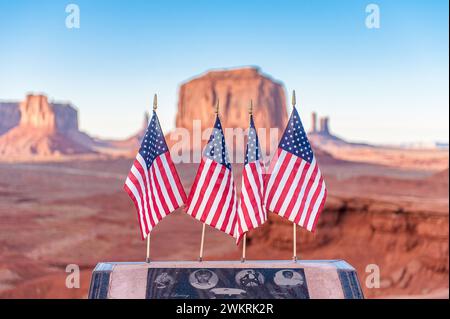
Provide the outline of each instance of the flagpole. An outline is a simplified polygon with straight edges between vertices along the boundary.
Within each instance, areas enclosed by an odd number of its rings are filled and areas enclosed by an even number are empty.
[[[199,262],[202,262],[203,260],[203,253],[204,245],[205,229],[205,225],[207,225],[203,223],[201,239],[200,249],[199,256]]]
[[[205,235],[205,228],[206,224],[204,223],[203,222],[202,231],[200,247],[199,258],[199,262],[202,262],[203,260],[204,241]],[[218,117],[219,109],[219,99],[217,99],[215,107],[215,113],[216,117]]]
[[[296,225],[297,224],[293,223],[293,258],[292,258],[295,263],[297,260],[297,242],[296,229]]]
[[[150,263],[150,234],[147,235],[147,240],[146,255],[146,263]]]
[[[242,255],[241,262],[245,262],[246,260],[246,233],[244,233],[243,238],[242,251]]]
[[[147,235],[146,252],[146,263],[150,263],[150,233],[148,234]],[[153,103],[153,110],[156,111],[157,107],[157,94],[154,94]]]
[[[297,224],[293,223],[293,256],[292,258],[295,263],[297,260],[297,238],[296,225]],[[292,95],[292,105],[294,109],[296,105],[296,97],[295,90],[293,90]]]
[[[247,232],[245,232],[243,236],[242,253],[242,255],[241,262],[245,262],[246,258],[246,236]],[[249,111],[249,115],[250,117],[252,116],[253,108],[253,103],[251,98],[248,110]]]

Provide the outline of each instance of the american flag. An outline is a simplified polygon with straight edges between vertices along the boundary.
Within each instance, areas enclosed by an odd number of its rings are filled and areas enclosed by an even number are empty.
[[[235,231],[236,217],[236,192],[230,163],[226,147],[224,135],[219,117],[217,116],[212,134],[205,148],[198,171],[189,195],[187,202],[187,213],[198,220],[230,235],[233,236]]]
[[[288,125],[279,144],[276,161],[272,162],[271,173],[266,185],[265,201],[267,209],[305,228],[310,231],[314,231],[318,218],[326,200],[327,194],[326,186],[297,111],[294,106]]]
[[[264,170],[264,164],[261,159],[261,150],[252,114],[250,117],[250,125],[246,150],[245,157],[244,167],[242,175],[242,181],[241,194],[238,207],[238,220],[236,226],[236,236],[238,244],[243,234],[263,224],[267,219],[267,215],[266,210],[263,204],[264,184],[263,180]]]
[[[186,200],[186,195],[177,172],[173,163],[157,116],[154,110],[153,115],[143,138],[141,146],[124,185],[125,190],[133,201],[137,210],[142,239],[145,239],[156,224],[167,215],[175,210],[184,204]]]

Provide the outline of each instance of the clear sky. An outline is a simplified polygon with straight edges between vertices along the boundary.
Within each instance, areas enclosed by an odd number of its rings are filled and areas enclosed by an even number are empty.
[[[0,100],[22,99],[27,92],[44,92],[52,99],[72,102],[79,110],[81,128],[94,136],[119,138],[129,136],[141,125],[144,109],[150,109],[153,93],[158,92],[160,119],[165,132],[174,126],[178,89],[180,83],[209,69],[253,65],[261,66],[262,71],[283,82],[288,92],[296,88],[300,113],[309,128],[309,113],[315,109],[320,115],[329,115],[332,131],[348,139],[381,143],[395,143],[419,141],[448,141],[449,120],[449,81],[448,2],[435,0],[355,1],[226,1],[202,0],[180,1],[84,1],[79,0],[15,1],[0,0]],[[80,7],[80,29],[66,29],[66,5],[72,2]],[[380,9],[380,29],[366,28],[366,5],[377,3]]]

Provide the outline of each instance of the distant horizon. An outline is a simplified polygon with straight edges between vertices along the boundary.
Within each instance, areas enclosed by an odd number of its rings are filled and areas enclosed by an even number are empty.
[[[159,115],[164,131],[168,132],[174,128],[180,84],[211,70],[258,66],[261,72],[284,85],[289,110],[291,90],[296,89],[299,108],[305,127],[310,127],[310,113],[314,111],[331,119],[331,131],[345,139],[379,145],[392,145],[441,142],[448,143],[449,118],[449,63],[448,2],[441,0],[431,2],[420,0],[376,1],[380,11],[380,28],[368,28],[366,22],[368,0],[341,1],[323,0],[312,2],[289,1],[263,2],[254,1],[221,3],[202,0],[190,2],[172,0],[165,2],[122,2],[75,0],[80,12],[80,28],[68,28],[66,24],[68,2],[60,0],[44,1],[19,0],[0,3],[0,42],[5,49],[0,51],[0,99],[21,101],[29,92],[44,93],[52,100],[72,103],[79,111],[80,129],[102,139],[123,139],[140,127],[144,110],[151,110],[153,93],[158,93],[160,108]]]
[[[147,110],[143,110],[141,118],[140,117],[141,124],[136,127],[135,130],[130,132],[126,136],[116,137],[92,134],[89,130],[82,129],[80,118],[80,113],[83,111],[78,106],[73,104],[70,100],[64,100],[52,99],[49,95],[44,92],[38,92],[28,91],[22,99],[4,99],[0,96],[0,103],[21,103],[28,94],[35,95],[42,95],[47,96],[49,104],[68,104],[77,110],[79,130],[90,136],[102,140],[116,140],[118,141],[126,139],[136,134],[142,126],[142,120],[144,117],[146,112],[151,115],[152,108],[149,106]],[[428,141],[422,140],[394,143],[377,143],[372,141],[358,140],[340,134],[333,129],[333,125],[332,118],[330,118],[331,123],[330,126],[330,134],[351,143],[360,144],[358,143],[376,146],[391,146],[396,147],[419,145],[434,144],[437,148],[439,144],[445,144],[448,146],[450,140],[430,140]],[[302,121],[306,128],[309,134],[312,126],[311,123],[305,126],[305,121],[304,119],[309,117],[299,111],[301,116]],[[181,82],[180,85],[207,73],[211,71],[223,70],[225,69],[216,69],[203,72],[196,76],[191,77],[189,80]],[[289,114],[292,110],[292,106],[290,106],[290,95],[287,91],[287,98],[286,105]],[[264,76],[267,76],[283,86],[283,89],[286,90],[282,81],[275,80],[269,75],[263,73]],[[165,134],[168,134],[177,127],[174,126],[167,131],[163,126],[162,128]],[[326,114],[322,114],[315,110],[313,110],[308,114],[310,115],[314,112],[319,116],[330,116]],[[173,121],[175,124],[175,118],[176,114],[174,114]],[[237,68],[230,68],[225,70],[236,69]],[[259,69],[261,68],[254,66]]]

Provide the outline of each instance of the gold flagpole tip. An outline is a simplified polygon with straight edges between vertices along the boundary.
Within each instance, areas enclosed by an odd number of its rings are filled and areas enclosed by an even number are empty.
[[[251,98],[249,106],[249,114],[252,115],[253,109],[253,103]]]
[[[154,94],[153,103],[153,110],[155,110],[156,112],[157,106],[157,94]]]
[[[292,106],[295,107],[296,105],[296,97],[295,90],[293,90],[292,97]]]
[[[219,99],[217,99],[215,109],[215,114],[218,115],[219,111]]]

